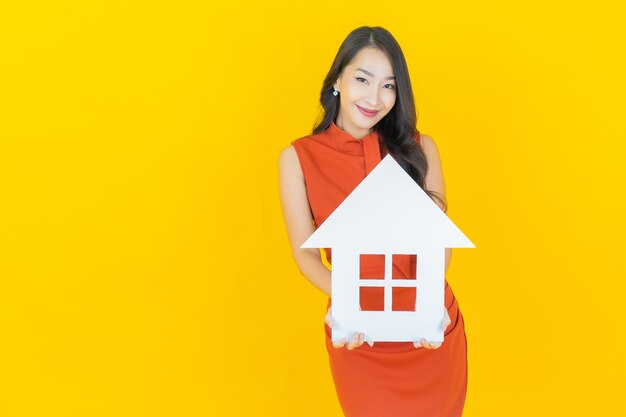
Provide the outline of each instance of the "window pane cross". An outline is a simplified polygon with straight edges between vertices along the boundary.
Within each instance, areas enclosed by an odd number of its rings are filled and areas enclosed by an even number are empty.
[[[360,272],[359,287],[371,287],[384,288],[384,311],[392,311],[392,296],[393,288],[404,287],[410,287],[417,288],[417,270],[414,272],[415,276],[408,279],[393,279],[392,275],[393,267],[393,253],[387,253],[383,255],[384,257],[384,279],[363,278],[363,272],[359,269]],[[360,255],[363,256],[381,256],[379,255]]]

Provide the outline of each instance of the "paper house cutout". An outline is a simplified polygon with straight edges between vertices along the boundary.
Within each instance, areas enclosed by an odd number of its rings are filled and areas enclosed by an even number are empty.
[[[389,153],[378,164],[300,247],[305,248],[332,248],[332,313],[334,321],[332,329],[332,341],[350,340],[355,331],[364,332],[366,341],[419,341],[422,337],[431,342],[443,342],[443,332],[441,325],[445,313],[444,298],[445,248],[475,248],[473,244],[395,160]],[[392,262],[395,256],[412,255],[417,257],[416,279],[392,279]],[[379,279],[363,279],[359,269],[361,256],[377,255],[384,260],[384,276]],[[393,288],[416,287],[415,311],[393,311]],[[376,288],[383,298],[380,311],[361,311],[360,294],[368,288]]]

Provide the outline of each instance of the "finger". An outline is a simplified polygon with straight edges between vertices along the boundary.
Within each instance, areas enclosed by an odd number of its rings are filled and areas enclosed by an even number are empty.
[[[360,347],[363,343],[363,333],[357,333],[356,340],[356,345],[354,346],[355,348]]]
[[[360,333],[359,336],[359,342],[357,347],[359,347],[363,345],[364,341],[364,333]]]
[[[335,343],[334,341],[333,346],[336,348],[342,348],[346,343],[346,339],[344,338],[342,338],[341,341]]]
[[[415,342],[413,343],[416,349],[417,348],[426,347],[426,340],[423,338],[421,338],[419,342]]]
[[[363,344],[363,333],[359,333],[355,332],[353,340],[353,345],[352,349],[359,347]]]
[[[440,347],[442,343],[443,342],[427,342],[422,344],[429,349],[436,349]]]
[[[373,341],[367,341],[368,345],[371,347],[373,347],[374,343]]]
[[[325,317],[325,321],[328,326],[332,328],[334,323],[334,321],[332,315],[332,306],[328,311]]]
[[[357,345],[359,337],[358,333],[356,332],[355,332],[351,341],[348,343],[347,348],[349,350],[350,350],[354,349]]]
[[[451,319],[447,310],[446,308],[445,310],[445,314],[442,325],[444,332],[451,323]]]

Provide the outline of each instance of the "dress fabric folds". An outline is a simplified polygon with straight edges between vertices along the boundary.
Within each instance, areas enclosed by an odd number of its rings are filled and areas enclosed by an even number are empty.
[[[451,288],[446,279],[445,284],[445,305],[452,321],[445,331],[443,344],[437,349],[415,348],[411,342],[378,342],[372,347],[366,344],[350,351],[345,348],[337,349],[332,346],[330,328],[324,323],[324,332],[330,367],[339,402],[346,417],[456,417],[462,415],[467,386],[467,345],[463,317]],[[306,185],[308,199],[316,227],[320,225],[381,160],[381,148],[378,135],[375,131],[358,140],[332,122],[330,127],[322,132],[297,139],[292,142],[297,154]],[[394,264],[393,268],[403,273],[409,269],[409,265]],[[325,248],[326,259],[332,265],[332,252],[330,248]],[[375,265],[361,265],[371,270]],[[360,298],[362,303],[368,303],[367,299]],[[333,303],[329,297],[328,308]],[[406,298],[406,303],[411,303],[410,298]]]

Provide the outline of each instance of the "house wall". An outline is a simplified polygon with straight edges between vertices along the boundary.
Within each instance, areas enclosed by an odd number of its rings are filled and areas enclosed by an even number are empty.
[[[359,301],[359,255],[364,252],[354,248],[333,248],[332,290],[334,326],[333,331],[333,340],[339,340],[344,337],[349,338],[354,331],[365,331],[366,339],[376,341],[412,341],[424,337],[432,341],[443,341],[443,333],[439,327],[444,315],[444,290],[445,250],[441,248],[423,248],[417,251],[418,263],[416,312],[391,312],[391,302],[386,300],[385,312],[360,312]],[[402,253],[411,254],[411,252],[397,251],[389,252],[377,251],[388,255]],[[378,284],[368,280],[369,286]],[[391,267],[391,262],[387,261],[386,268]],[[374,253],[368,249],[365,253]]]

